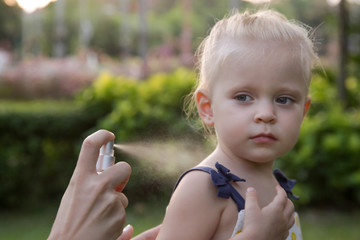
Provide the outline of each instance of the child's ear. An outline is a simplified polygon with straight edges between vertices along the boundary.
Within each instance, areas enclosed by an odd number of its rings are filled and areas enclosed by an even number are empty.
[[[197,109],[200,117],[204,123],[208,126],[212,126],[214,125],[213,118],[213,113],[211,105],[211,101],[209,97],[207,92],[203,90],[198,90],[196,93],[196,99]]]
[[[311,98],[309,97],[307,97],[305,101],[304,110],[303,116],[304,118],[307,113],[310,107],[311,103]]]

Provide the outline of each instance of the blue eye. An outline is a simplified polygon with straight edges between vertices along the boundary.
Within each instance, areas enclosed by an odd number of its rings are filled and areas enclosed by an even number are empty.
[[[287,97],[280,97],[276,99],[276,102],[280,104],[286,105],[292,103],[293,101],[293,100]]]
[[[241,102],[247,102],[252,100],[252,97],[248,95],[244,94],[239,94],[241,95],[238,95],[234,98],[237,100]]]

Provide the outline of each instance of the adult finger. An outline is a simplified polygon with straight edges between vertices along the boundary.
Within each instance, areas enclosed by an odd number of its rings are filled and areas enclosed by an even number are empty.
[[[134,230],[132,226],[131,225],[127,225],[123,230],[123,231],[119,238],[116,239],[118,240],[130,240],[133,234]]]
[[[121,193],[119,193],[119,197],[122,205],[125,209],[127,207],[129,202],[128,199],[125,194]]]
[[[100,176],[102,178],[106,178],[109,183],[109,187],[113,189],[116,189],[116,191],[121,192],[127,183],[130,177],[131,173],[131,168],[129,164],[125,162],[119,162],[104,171]]]
[[[160,230],[161,226],[162,225],[159,225],[146,231],[133,238],[132,240],[155,240]]]
[[[115,139],[115,138],[114,134],[106,130],[100,130],[96,132],[87,137],[83,142],[79,156],[79,157],[75,171],[94,172],[96,172],[96,164],[101,146],[110,141]]]

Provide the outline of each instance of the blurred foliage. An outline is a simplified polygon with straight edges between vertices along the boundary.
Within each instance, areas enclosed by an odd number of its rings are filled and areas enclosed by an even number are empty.
[[[69,181],[75,165],[79,149],[79,142],[84,137],[83,133],[93,125],[97,116],[84,112],[81,105],[70,102],[41,101],[37,102],[8,102],[0,101],[0,108],[0,194],[0,207],[24,207],[35,206],[42,204],[48,200],[60,199],[61,195],[64,191]]]
[[[155,74],[146,81],[139,81],[122,77],[117,77],[104,73],[96,80],[92,86],[83,91],[76,103],[70,102],[43,101],[33,102],[16,102],[4,101],[0,102],[0,207],[35,206],[46,200],[59,199],[67,185],[75,165],[81,142],[85,136],[99,128],[103,128],[113,131],[117,136],[117,140],[124,142],[141,139],[145,136],[149,137],[159,134],[170,135],[183,135],[192,133],[182,116],[182,97],[189,92],[193,85],[195,74],[191,71],[180,69],[171,74]],[[170,194],[174,179],[170,180],[170,176],[149,164],[143,163],[127,156],[120,156],[131,164],[133,168],[133,176],[125,191],[132,200],[142,200],[155,195]]]
[[[99,1],[95,0],[79,1],[65,0],[65,29],[60,39],[65,43],[68,54],[74,54],[81,48],[79,38],[81,22],[86,22],[91,25],[90,43],[87,47],[101,51],[111,56],[120,56],[123,50],[121,44],[125,39],[128,44],[127,52],[133,55],[138,55],[137,45],[140,38],[139,7],[139,1],[129,1],[128,10],[123,10],[119,1],[107,0]],[[190,10],[185,10],[183,1],[156,0],[146,3],[147,37],[149,49],[155,48],[170,39],[175,42],[180,40],[184,21],[184,14],[186,14],[186,19],[191,27],[193,50],[198,46],[201,39],[205,37],[210,27],[214,25],[215,21],[228,13],[231,1],[201,0],[192,1]],[[297,0],[298,1],[274,1],[268,6],[282,12],[289,18],[293,18],[305,23],[313,28],[317,28],[316,37],[321,43],[320,50],[323,54],[328,42],[336,37],[337,21],[337,9],[328,5],[326,1]],[[0,39],[8,39],[13,47],[20,48],[21,40],[21,25],[22,11],[17,7],[8,7],[4,2],[0,0],[0,19],[3,24],[0,25]],[[42,29],[44,33],[38,41],[41,41],[42,53],[47,56],[51,56],[53,45],[57,37],[55,33],[55,3],[51,3],[49,6],[37,12],[40,16]],[[350,26],[350,32],[353,36],[350,45],[357,45],[359,33],[358,29],[360,6],[351,3]],[[239,10],[266,8],[262,5],[255,5],[242,1],[238,1]],[[126,36],[121,33],[126,28]],[[122,11],[126,11],[126,15],[122,15]]]
[[[146,140],[153,141],[155,137],[189,137],[201,140],[198,133],[185,119],[182,112],[183,96],[189,93],[194,84],[195,72],[184,69],[179,69],[171,73],[157,73],[143,81],[102,73],[92,85],[79,94],[76,104],[63,102],[26,102],[20,103],[0,102],[0,207],[35,205],[49,199],[59,198],[67,186],[76,161],[81,142],[85,136],[99,128],[104,128],[114,132],[117,137],[116,142],[128,142]],[[328,205],[340,207],[349,207],[360,203],[360,166],[359,162],[360,150],[360,87],[355,77],[349,77],[347,86],[352,99],[350,107],[346,109],[337,102],[333,73],[318,72],[314,75],[311,87],[312,106],[303,124],[298,143],[293,150],[275,163],[291,178],[297,179],[296,194],[301,196],[299,205]],[[133,174],[125,191],[131,201],[143,201],[160,196],[169,196],[175,179],[156,165],[127,156],[117,156],[117,159],[129,161],[133,168]]]
[[[123,141],[136,140],[145,137],[187,134],[192,133],[182,115],[183,97],[189,93],[195,81],[195,76],[194,72],[181,68],[170,74],[160,73],[154,74],[146,80],[140,82],[136,80],[122,77],[115,77],[108,73],[101,74],[95,81],[92,87],[85,90],[79,98],[84,104],[90,107],[95,106],[100,106],[109,112],[100,120],[96,128],[104,128],[114,132],[116,134],[119,141]]]
[[[314,76],[312,81],[310,94],[312,99],[312,104],[309,112],[303,123],[298,142],[293,150],[277,162],[277,166],[285,170],[287,174],[298,181],[296,189],[301,197],[299,204],[318,204],[324,206],[329,205],[345,208],[360,204],[360,164],[359,160],[360,152],[360,86],[355,78],[351,77],[347,79],[349,93],[351,93],[351,107],[345,110],[336,97],[336,91],[331,74],[325,77],[320,73]]]
[[[0,1],[0,23],[1,21],[0,28],[0,47],[4,47],[9,48],[13,47],[19,43],[21,38],[21,9],[17,7],[10,7],[6,5],[4,1]]]
[[[123,77],[116,77],[108,73],[102,73],[95,81],[92,87],[88,88],[80,95],[78,100],[91,109],[103,108],[107,113],[98,122],[94,129],[104,128],[114,132],[116,136],[116,142],[129,142],[150,139],[152,142],[155,138],[178,137],[183,137],[187,135],[191,135],[195,138],[194,132],[182,115],[183,97],[189,93],[195,81],[195,73],[192,71],[181,68],[170,74],[158,73],[153,75],[144,81],[140,81]],[[142,161],[139,159],[126,155],[116,157],[119,159],[127,161],[132,167],[132,176],[125,190],[128,197],[131,201],[144,201],[150,198],[158,198],[161,196],[165,196],[169,197],[177,176],[173,176],[147,161]]]

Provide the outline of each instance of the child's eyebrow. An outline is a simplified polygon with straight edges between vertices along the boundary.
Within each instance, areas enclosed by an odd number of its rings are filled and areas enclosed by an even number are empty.
[[[281,88],[280,88],[278,92],[284,92],[285,94],[288,93],[295,96],[296,97],[301,97],[303,94],[301,90],[301,89],[293,87],[283,87]]]

